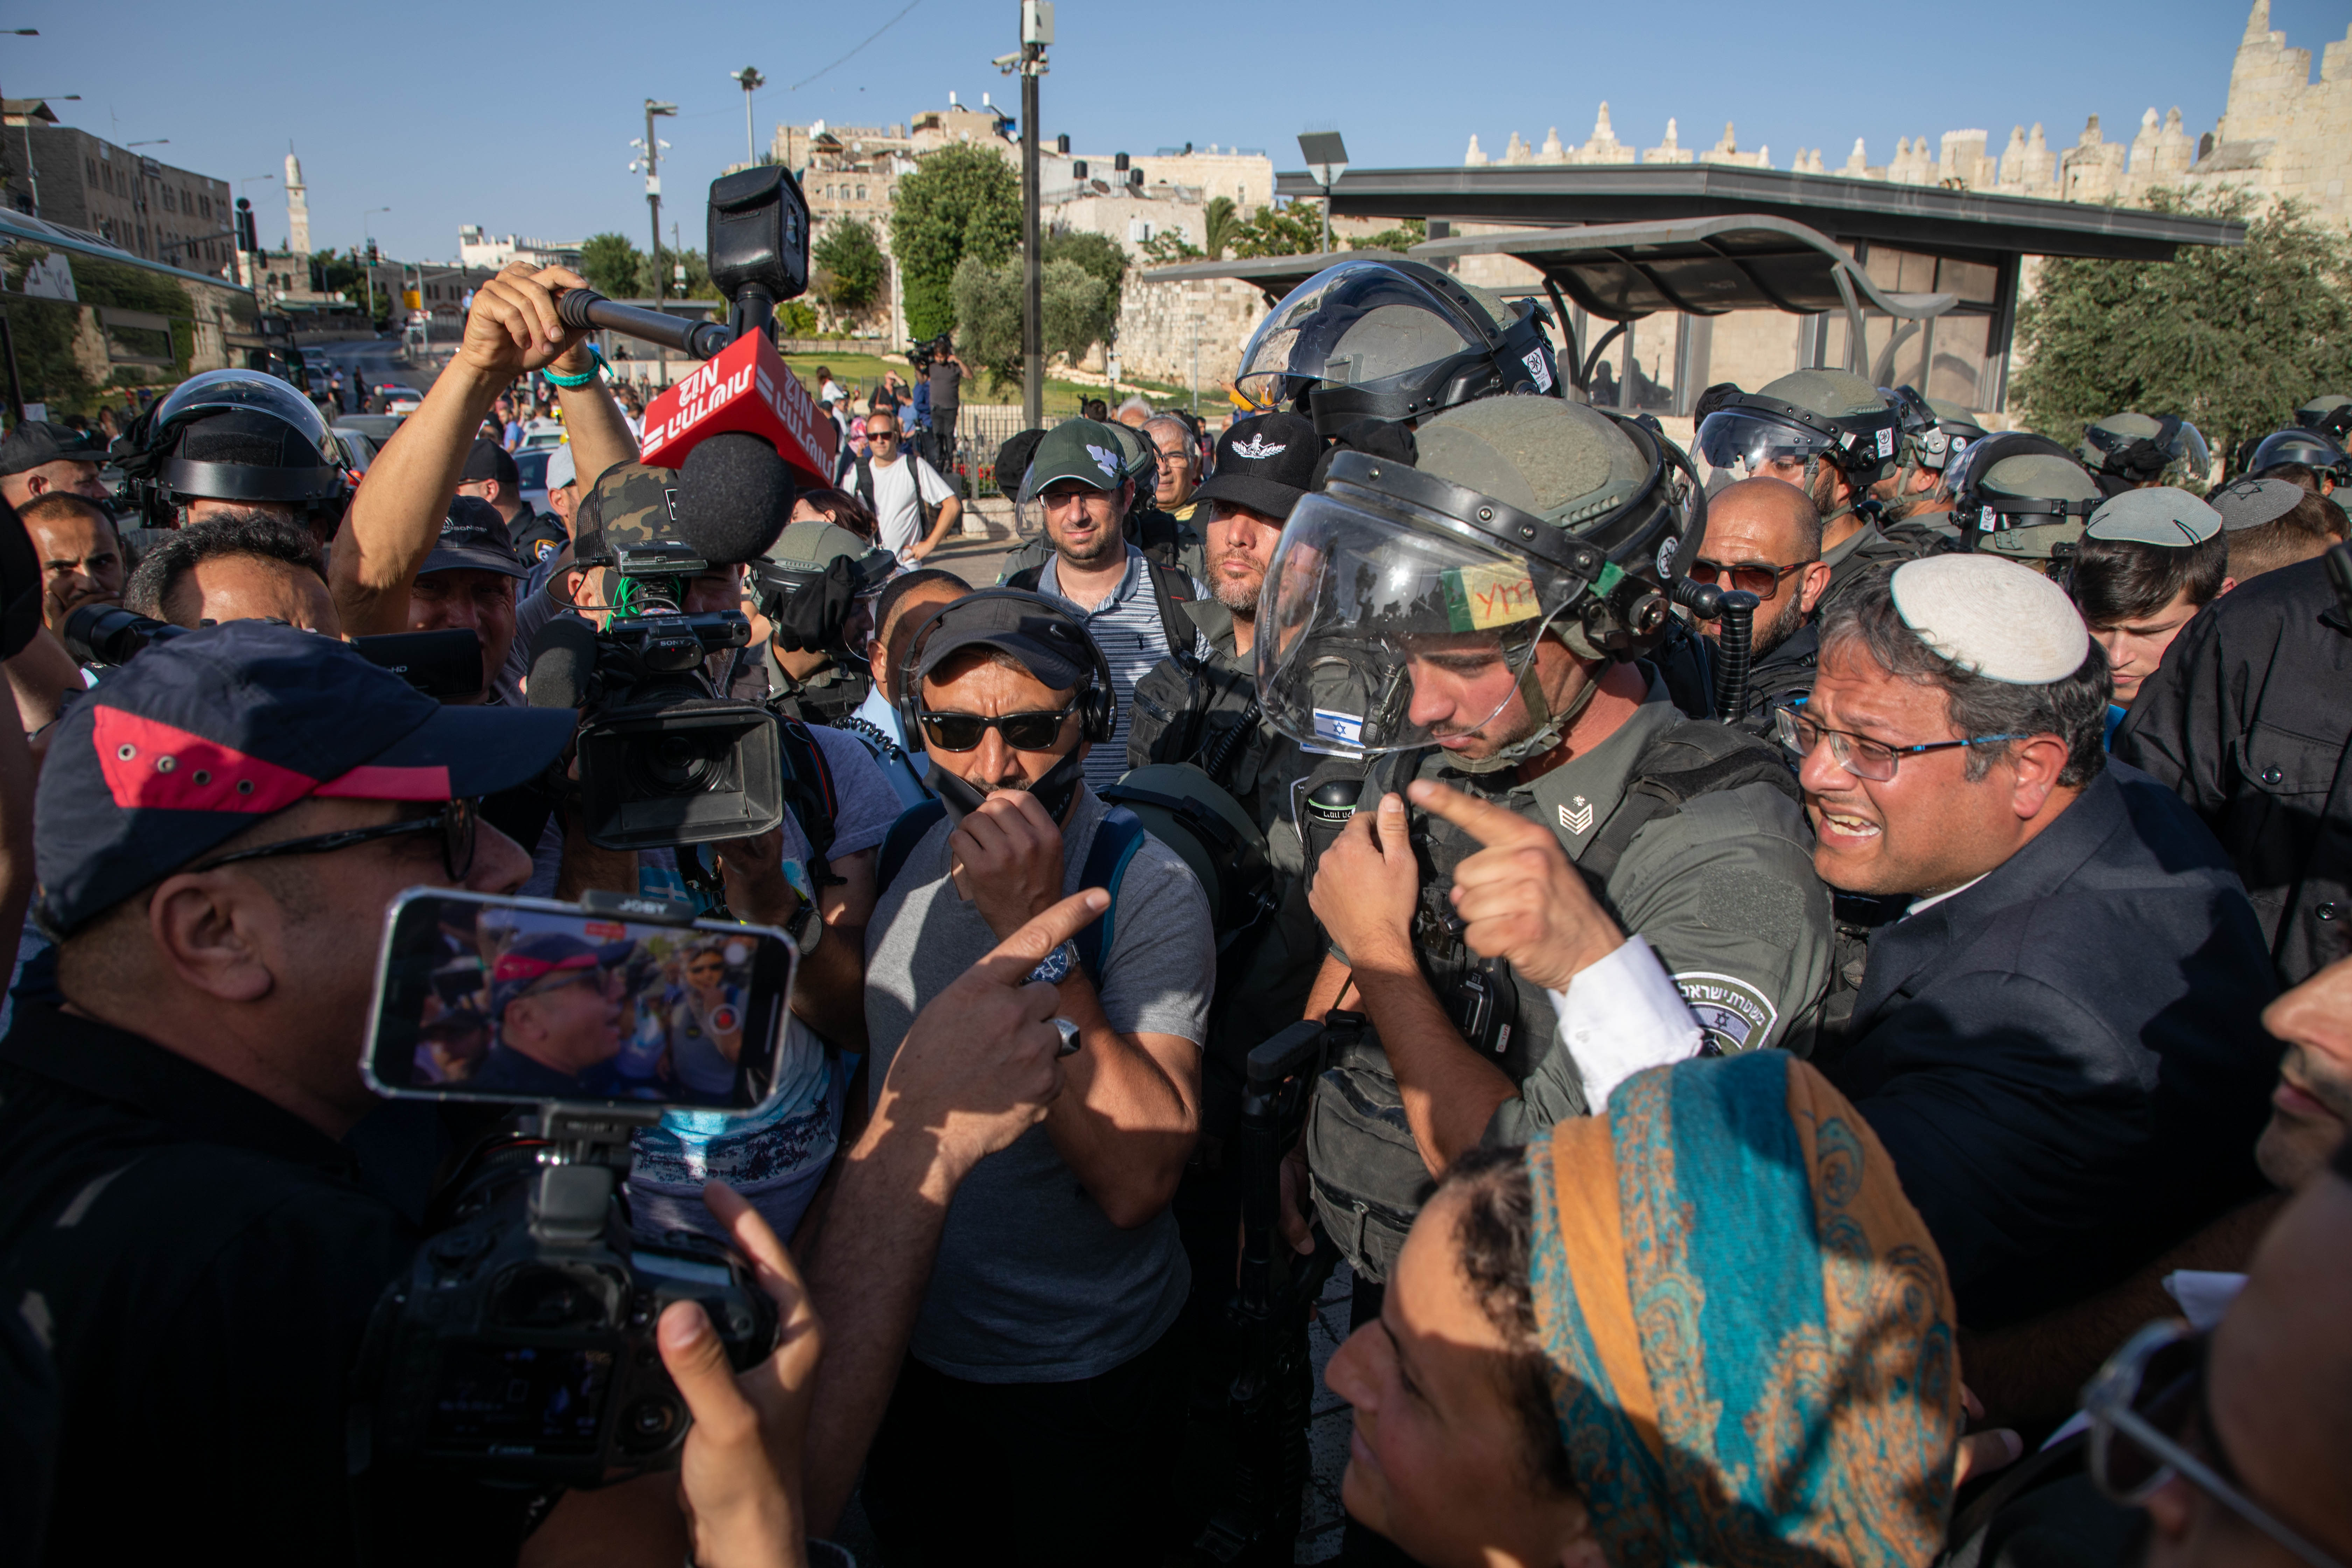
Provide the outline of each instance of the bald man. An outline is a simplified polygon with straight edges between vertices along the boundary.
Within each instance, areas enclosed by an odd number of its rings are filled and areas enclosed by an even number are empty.
[[[1805,491],[1779,479],[1761,476],[1732,483],[1708,500],[1705,538],[1689,574],[1702,584],[1755,593],[1760,601],[1754,616],[1751,673],[1742,725],[1763,734],[1769,727],[1771,704],[1810,691],[1818,647],[1811,618],[1831,580],[1831,568],[1822,561],[1822,519]],[[1721,621],[1700,622],[1702,635],[1720,642]]]

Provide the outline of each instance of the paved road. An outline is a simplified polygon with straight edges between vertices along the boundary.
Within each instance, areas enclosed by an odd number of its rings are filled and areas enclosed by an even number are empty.
[[[370,387],[387,383],[410,386],[420,392],[429,389],[437,374],[437,367],[421,363],[412,366],[400,361],[401,340],[388,337],[372,340],[356,340],[306,346],[302,351],[307,361],[340,366],[344,374],[347,396],[354,386]]]

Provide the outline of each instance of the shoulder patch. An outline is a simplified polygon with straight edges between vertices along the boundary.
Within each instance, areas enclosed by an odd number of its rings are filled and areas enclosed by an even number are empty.
[[[1703,1055],[1727,1055],[1761,1047],[1778,1019],[1777,1007],[1753,984],[1735,977],[1706,972],[1675,973],[1674,980],[1705,1034]]]

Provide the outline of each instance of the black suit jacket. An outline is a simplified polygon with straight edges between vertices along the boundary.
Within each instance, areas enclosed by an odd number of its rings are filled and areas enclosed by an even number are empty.
[[[2173,795],[2131,768],[2111,763],[2044,832],[1975,885],[1874,933],[1846,1047],[1827,1070],[1874,1126],[1944,1255],[1965,1325],[1981,1329],[2037,1315],[2112,1283],[2207,1217],[2263,1190],[2252,1149],[2263,1122],[2280,1047],[2258,1021],[2275,987],[2260,929],[2231,865],[2203,824]]]

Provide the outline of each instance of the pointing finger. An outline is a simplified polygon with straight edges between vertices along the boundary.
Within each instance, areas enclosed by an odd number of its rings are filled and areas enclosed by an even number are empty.
[[[1103,889],[1087,889],[1063,900],[1028,921],[975,964],[970,973],[1006,986],[1018,986],[1047,954],[1090,923],[1110,906],[1110,894]]]
[[[1482,844],[1490,847],[1519,847],[1536,843],[1557,843],[1549,829],[1521,816],[1439,783],[1425,780],[1413,783],[1408,792],[1414,804],[1468,832]]]

